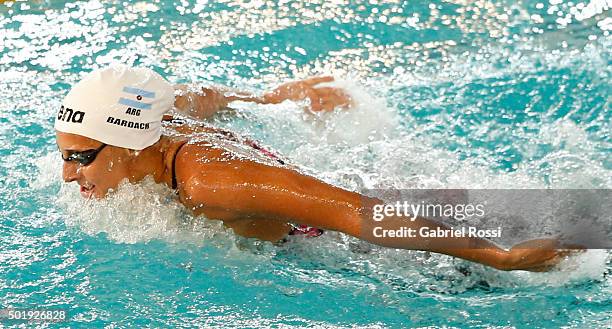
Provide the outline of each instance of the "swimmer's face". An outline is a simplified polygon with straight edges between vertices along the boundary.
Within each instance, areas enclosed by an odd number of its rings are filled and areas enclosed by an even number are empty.
[[[130,157],[129,150],[108,145],[101,149],[93,161],[87,165],[83,165],[75,161],[64,161],[63,166],[63,178],[65,182],[71,182],[76,181],[80,186],[81,195],[86,198],[102,198],[107,194],[110,189],[115,189],[123,179],[128,178]],[[83,136],[60,132],[56,132],[56,141],[63,158],[68,158],[72,153],[98,149],[103,143]]]

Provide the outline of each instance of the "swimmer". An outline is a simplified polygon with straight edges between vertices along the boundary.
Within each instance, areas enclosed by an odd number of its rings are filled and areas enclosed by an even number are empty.
[[[304,174],[253,142],[204,124],[192,125],[166,115],[171,109],[203,119],[227,107],[228,103],[238,100],[263,104],[279,103],[285,100],[309,99],[313,110],[324,111],[351,106],[350,97],[340,89],[316,86],[321,83],[334,81],[332,77],[319,77],[285,84],[259,97],[243,93],[211,88],[192,90],[184,86],[175,88],[159,75],[149,69],[115,66],[91,72],[73,87],[63,101],[55,121],[56,141],[63,160],[63,178],[65,182],[77,182],[84,198],[103,198],[125,180],[135,184],[149,175],[157,182],[175,190],[181,203],[194,214],[221,221],[238,235],[270,241],[278,241],[290,234],[320,235],[320,229],[338,231],[385,247],[429,251],[458,257],[502,270],[546,271],[559,262],[569,251],[560,248],[554,239],[528,240],[506,251],[486,239],[465,237],[442,239],[379,239],[368,233],[372,211],[372,205],[379,201],[336,187]],[[444,224],[423,217],[407,224],[416,230],[425,227],[432,229],[445,228]],[[405,220],[391,218],[386,220],[387,228],[406,226]]]

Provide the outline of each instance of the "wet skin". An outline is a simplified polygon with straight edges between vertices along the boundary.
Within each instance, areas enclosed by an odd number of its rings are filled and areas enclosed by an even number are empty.
[[[567,250],[560,250],[557,241],[552,239],[540,239],[524,242],[509,250],[502,249],[485,239],[471,238],[424,239],[420,238],[398,239],[384,239],[372,237],[370,222],[362,218],[371,218],[372,205],[381,202],[331,185],[300,172],[294,167],[282,165],[246,144],[211,127],[178,125],[170,127],[177,133],[164,136],[155,144],[139,152],[109,145],[100,151],[95,161],[86,166],[70,161],[64,162],[63,177],[66,182],[78,182],[84,198],[102,198],[125,179],[135,183],[150,175],[158,183],[172,187],[172,163],[176,153],[177,192],[180,202],[197,215],[204,215],[210,219],[221,220],[237,234],[269,241],[279,241],[292,229],[288,223],[302,224],[341,232],[383,246],[394,248],[426,250],[458,257],[504,270],[523,269],[533,271],[547,271],[567,254]],[[238,99],[263,103],[308,97],[313,103],[324,104],[322,110],[333,109],[335,104],[347,104],[349,99],[341,92],[325,89],[320,94],[314,87],[315,83],[330,81],[328,77],[286,84],[260,98],[246,96]],[[176,98],[176,110],[188,110],[190,115],[203,118],[226,106],[228,99],[211,90],[204,90],[204,95],[190,92]],[[97,149],[103,143],[78,135],[56,132],[56,141],[64,157],[68,157],[70,152]],[[408,223],[400,218],[385,218],[385,228],[391,229],[408,226],[416,230],[422,227],[445,228],[444,224],[423,218]]]
[[[454,256],[485,264],[502,270],[525,269],[535,271],[547,270],[568,252],[556,250],[556,241],[549,239],[532,240],[507,251],[483,239],[474,238],[436,239],[432,242],[416,238],[410,239],[377,239],[361,231],[366,224],[360,219],[368,215],[375,200],[368,199],[356,193],[335,187],[264,157],[257,157],[238,141],[227,139],[220,134],[214,134],[214,128],[175,127],[183,133],[199,131],[198,138],[180,148],[176,158],[177,190],[180,202],[197,215],[203,215],[210,219],[221,220],[237,234],[269,241],[281,240],[290,230],[290,223],[297,223],[345,233],[383,246],[395,248],[427,250]],[[172,185],[172,161],[178,147],[187,141],[182,136],[163,136],[159,142],[137,153],[126,149],[112,146],[105,147],[91,164],[84,166],[68,161],[63,165],[63,177],[66,182],[77,182],[80,186],[84,197],[103,198],[111,189],[115,189],[124,178],[135,184],[149,174],[158,183]],[[82,136],[57,132],[56,139],[60,151],[67,157],[70,151],[83,151],[100,147],[101,142]],[[445,225],[429,220],[420,218],[410,224],[416,229],[423,226],[434,228]],[[405,221],[398,219],[396,223],[386,218],[387,227],[406,225]],[[237,150],[246,151],[240,155]]]

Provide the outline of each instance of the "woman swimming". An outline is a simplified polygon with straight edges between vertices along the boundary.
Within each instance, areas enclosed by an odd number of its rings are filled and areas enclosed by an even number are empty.
[[[263,103],[278,103],[288,99],[309,99],[314,110],[330,110],[338,106],[350,106],[350,98],[338,88],[316,88],[317,84],[334,80],[326,77],[288,83],[261,97],[209,89],[195,92],[180,86],[177,91],[162,77],[148,69],[117,66],[92,72],[74,86],[63,101],[55,122],[57,144],[64,160],[63,181],[79,183],[83,198],[102,198],[124,180],[136,183],[149,176],[175,190],[181,203],[195,214],[222,221],[238,235],[276,242],[300,227],[315,236],[307,227],[338,231],[385,247],[424,250],[455,256],[503,270],[520,270],[541,271],[550,269],[568,252],[559,248],[555,239],[540,239],[524,242],[507,251],[484,239],[467,237],[437,239],[414,238],[402,239],[379,238],[371,234],[373,206],[381,201],[333,186],[298,171],[251,141],[237,137],[230,132],[206,126],[181,124],[173,119],[164,123],[164,116],[172,107],[200,118],[208,116],[235,100]],[[424,218],[408,222],[392,216],[385,220],[386,228],[432,229],[447,228],[444,224]],[[170,129],[162,135],[162,126]]]

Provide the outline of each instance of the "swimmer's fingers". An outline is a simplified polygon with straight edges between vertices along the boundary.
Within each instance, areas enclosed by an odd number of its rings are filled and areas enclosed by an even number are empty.
[[[523,269],[528,271],[535,272],[547,272],[552,270],[559,265],[560,262],[570,257],[575,256],[586,251],[586,249],[557,249],[555,256],[545,261],[544,261],[537,265],[524,268]]]
[[[327,97],[326,97],[322,97],[322,106],[323,110],[328,111],[332,111],[336,109],[337,108],[347,109],[351,107],[352,106],[352,102],[350,98]]]
[[[322,96],[319,95],[314,92],[309,92],[309,98],[311,102],[311,110],[316,112],[317,111],[332,111],[338,107],[343,108],[349,108],[352,104],[350,99],[345,97],[339,97],[334,95]]]
[[[312,110],[316,112],[319,111],[323,110],[323,101],[321,97],[313,90],[315,89],[309,89],[305,91],[305,92],[310,101],[310,105]]]
[[[350,108],[353,104],[350,96],[345,92],[342,89],[329,87],[325,87],[321,88],[315,88],[315,92],[318,96],[321,110],[331,111],[338,107],[345,108]],[[317,111],[316,110],[313,106],[313,111]]]
[[[584,251],[584,247],[573,244],[562,244],[556,239],[536,239],[522,242],[514,246],[509,253],[505,270],[521,270],[534,271],[538,272],[551,270],[560,262],[566,258],[577,253]]]
[[[313,87],[318,84],[328,82],[333,82],[334,80],[335,79],[331,76],[316,76],[318,77],[314,77],[306,79],[301,81],[302,82],[312,87]]]

